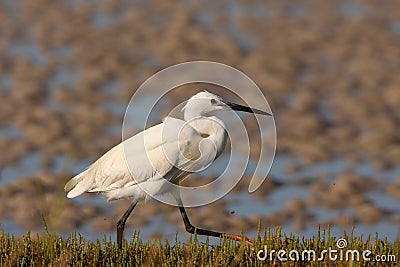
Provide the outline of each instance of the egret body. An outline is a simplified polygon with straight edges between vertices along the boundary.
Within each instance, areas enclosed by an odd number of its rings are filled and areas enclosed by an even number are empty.
[[[91,165],[88,169],[72,178],[65,186],[68,198],[72,198],[87,192],[96,192],[102,194],[107,200],[130,199],[132,203],[117,224],[117,244],[121,249],[125,222],[138,202],[161,194],[171,193],[177,202],[180,211],[187,231],[191,233],[219,237],[225,236],[233,239],[240,240],[240,236],[221,233],[194,227],[190,222],[185,210],[178,190],[171,188],[171,184],[178,184],[191,173],[195,172],[209,165],[223,152],[228,138],[224,122],[215,116],[210,115],[212,111],[229,109],[265,115],[271,115],[266,112],[229,102],[214,94],[207,92],[200,92],[190,98],[183,109],[184,113],[184,120],[168,117],[161,123],[145,130],[133,136],[112,148]]]

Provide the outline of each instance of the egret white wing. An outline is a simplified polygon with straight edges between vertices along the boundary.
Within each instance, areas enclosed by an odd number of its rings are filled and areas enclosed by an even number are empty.
[[[69,192],[67,196],[71,198],[79,195],[85,192],[106,192],[131,186],[151,180],[162,179],[167,179],[173,182],[178,182],[188,174],[183,171],[172,170],[176,167],[187,165],[188,161],[184,155],[192,155],[191,158],[197,157],[195,149],[189,149],[192,145],[197,146],[199,142],[193,141],[199,136],[195,129],[194,129],[184,121],[172,118],[166,118],[164,122],[135,135],[114,147],[106,153],[94,163],[85,171],[71,179],[65,186],[65,190]]]

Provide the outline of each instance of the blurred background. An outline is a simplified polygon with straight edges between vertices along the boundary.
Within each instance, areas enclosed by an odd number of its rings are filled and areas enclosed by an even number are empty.
[[[90,163],[121,140],[122,119],[129,100],[141,83],[161,69],[179,63],[194,60],[210,60],[230,65],[246,73],[263,91],[271,106],[277,126],[277,154],[268,179],[259,190],[252,194],[247,191],[249,179],[245,177],[227,197],[208,206],[187,210],[193,224],[214,230],[254,234],[260,219],[262,228],[282,226],[282,232],[309,236],[315,235],[318,227],[332,226],[332,233],[338,236],[355,225],[355,234],[378,234],[392,241],[399,238],[400,212],[400,89],[400,2],[395,0],[367,1],[293,1],[289,0],[275,1],[153,1],[1,0],[0,5],[0,230],[20,236],[28,231],[44,233],[43,217],[51,231],[67,236],[75,230],[91,240],[114,234],[115,223],[129,205],[129,201],[107,203],[99,195],[87,195],[71,200],[66,199],[63,186],[70,177],[86,168]],[[127,236],[138,228],[143,239],[157,237],[174,240],[177,229],[181,240],[188,239],[177,209],[154,201],[138,205],[128,223]],[[201,175],[204,180],[213,178],[213,169]],[[159,120],[169,111],[167,105]]]

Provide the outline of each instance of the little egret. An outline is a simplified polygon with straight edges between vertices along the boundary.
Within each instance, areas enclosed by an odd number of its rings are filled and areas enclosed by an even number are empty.
[[[190,222],[181,199],[179,191],[170,187],[171,183],[178,185],[188,175],[211,164],[224,150],[227,139],[227,133],[223,121],[209,114],[214,111],[229,109],[271,116],[271,114],[260,110],[229,102],[214,94],[205,91],[196,94],[189,99],[183,109],[184,113],[184,120],[168,117],[164,119],[162,123],[149,128],[125,140],[107,152],[84,171],[68,181],[64,188],[68,198],[73,198],[87,192],[94,192],[101,193],[108,201],[120,199],[131,199],[132,203],[117,223],[117,244],[121,249],[125,222],[139,201],[147,199],[152,196],[170,193],[175,199],[179,208],[187,232],[216,237],[225,237],[236,240],[241,240],[240,236],[212,231],[194,227]],[[246,238],[246,242],[251,244],[250,239]]]

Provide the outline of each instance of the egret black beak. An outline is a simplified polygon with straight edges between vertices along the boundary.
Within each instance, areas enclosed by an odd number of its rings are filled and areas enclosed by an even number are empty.
[[[269,113],[264,111],[253,108],[252,108],[238,104],[226,101],[223,102],[232,109],[236,111],[240,111],[257,114],[272,116],[273,115]]]

